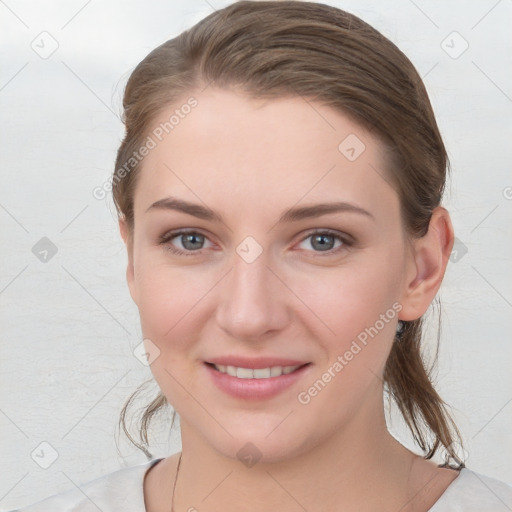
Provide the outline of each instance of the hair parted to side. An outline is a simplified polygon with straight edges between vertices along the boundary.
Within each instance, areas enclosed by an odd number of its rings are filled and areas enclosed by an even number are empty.
[[[386,149],[391,180],[399,196],[404,226],[411,239],[426,235],[433,209],[440,205],[449,164],[447,155],[424,84],[412,63],[393,43],[372,27],[354,15],[320,3],[278,0],[274,1],[240,1],[214,12],[189,29],[150,52],[136,67],[126,85],[123,102],[126,133],[118,152],[113,177],[113,197],[119,217],[125,220],[132,234],[134,227],[133,197],[140,165],[136,160],[126,173],[126,164],[148,136],[156,117],[163,110],[209,85],[221,88],[235,87],[252,97],[268,99],[300,95],[309,101],[317,101],[350,117],[380,140]],[[386,364],[384,374],[385,389],[395,401],[425,458],[432,458],[440,447],[459,467],[464,466],[454,448],[455,442],[462,444],[459,432],[433,385],[421,353],[422,318],[406,323],[405,330],[394,344]],[[142,445],[136,442],[127,431],[125,421],[126,412],[137,391],[123,407],[120,422],[131,441],[148,454],[147,428],[154,414],[169,404],[161,392],[147,407],[143,415],[139,435]]]

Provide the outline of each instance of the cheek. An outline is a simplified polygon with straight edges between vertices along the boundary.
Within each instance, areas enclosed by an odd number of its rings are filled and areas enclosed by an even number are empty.
[[[324,329],[323,339],[344,340],[351,339],[366,328],[373,324],[390,309],[400,295],[400,269],[396,257],[390,254],[382,255],[378,258],[374,255],[368,255],[358,260],[356,264],[338,268],[327,269],[321,269],[296,277],[294,291],[313,312],[317,313],[318,319],[331,329]],[[387,316],[392,317],[393,309]]]
[[[147,251],[141,250],[135,266],[135,278],[137,290],[138,302],[137,300],[144,335],[159,340],[163,340],[172,335],[183,320],[195,314],[197,310],[196,308],[213,284],[213,276],[209,272],[202,270],[197,266],[171,266],[165,262],[165,256],[157,251]]]
[[[350,268],[334,270],[330,279],[316,279],[311,275],[302,288],[304,295],[309,288],[308,304],[318,315],[329,328],[318,332],[324,333],[315,341],[322,344],[325,357],[317,367],[314,377],[305,390],[304,401],[313,400],[316,404],[307,410],[311,412],[318,407],[319,411],[333,401],[340,405],[338,412],[350,410],[363,400],[363,394],[375,383],[378,387],[395,334],[395,327],[401,307],[399,302],[400,262],[396,254],[380,251],[380,258],[375,257],[377,251],[358,260],[357,264]]]
[[[197,365],[201,363],[200,345],[196,342],[205,337],[203,332],[213,316],[212,304],[208,301],[208,296],[219,280],[217,273],[195,267],[172,267],[159,261],[140,258],[137,276],[137,284],[139,295],[138,306],[143,337],[150,340],[148,352],[155,351],[159,355],[151,364],[150,368],[161,389],[165,393],[167,400],[178,408],[187,395],[182,389],[194,389],[194,377],[197,373]]]
[[[202,301],[211,286],[203,279],[198,279],[194,271],[166,267],[160,264],[154,265],[146,260],[142,266],[142,260],[137,278],[139,297],[138,305],[142,332],[145,340],[147,352],[155,351],[158,355],[151,364],[150,369],[160,388],[169,402],[179,410],[183,408],[188,396],[184,389],[193,389],[197,363],[194,340],[201,338],[200,332],[208,317],[204,309],[204,302]]]
[[[333,427],[353,416],[370,394],[380,395],[384,368],[395,334],[395,326],[401,306],[397,300],[397,288],[390,276],[390,271],[386,275],[377,269],[367,267],[365,272],[351,272],[334,279],[324,286],[323,292],[310,296],[312,308],[321,312],[322,318],[334,333],[324,330],[324,334],[316,339],[316,343],[323,345],[324,358],[317,365],[314,373],[301,390],[301,394],[297,398],[303,413],[309,417],[324,416],[326,410],[330,410],[330,419],[326,422]]]

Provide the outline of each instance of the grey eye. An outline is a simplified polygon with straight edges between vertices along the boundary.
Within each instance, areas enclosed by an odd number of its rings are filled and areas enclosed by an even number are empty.
[[[317,234],[310,237],[312,241],[311,243],[312,247],[321,251],[329,250],[334,247],[334,241],[335,237],[331,235],[321,234]]]
[[[182,234],[175,237],[178,238],[182,244],[184,249],[193,251],[194,250],[201,249],[204,243],[205,237],[198,233],[191,233],[187,234]]]
[[[340,236],[326,232],[320,232],[316,233],[313,233],[306,237],[301,243],[308,245],[301,248],[311,250],[313,248],[315,252],[323,252],[334,251],[344,245],[344,240]],[[338,241],[338,245],[336,245],[336,241]]]

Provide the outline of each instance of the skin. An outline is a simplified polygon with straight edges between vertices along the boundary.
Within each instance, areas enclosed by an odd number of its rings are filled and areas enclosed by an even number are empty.
[[[394,339],[397,321],[418,319],[427,309],[439,289],[453,244],[453,231],[448,212],[440,206],[434,211],[427,236],[412,241],[407,238],[400,214],[398,194],[389,183],[382,146],[378,140],[347,117],[330,108],[295,97],[268,100],[252,99],[238,91],[209,88],[195,95],[199,105],[145,157],[134,196],[134,232],[121,219],[120,230],[128,251],[127,283],[139,311],[143,334],[160,352],[150,368],[164,395],[180,415],[183,455],[175,497],[175,512],[189,510],[246,512],[278,509],[282,512],[339,510],[350,511],[427,511],[458,474],[417,456],[398,443],[386,429],[382,396],[382,373]],[[203,361],[225,354],[290,357],[311,363],[298,382],[272,399],[253,401],[232,398],[212,385]],[[400,304],[401,311],[307,404],[300,404],[296,395],[310,387],[349,347],[357,336],[396,303]],[[178,453],[161,461],[145,475],[144,492],[148,512],[169,512]],[[342,200],[362,208],[372,215],[346,211],[280,224],[277,220],[286,208]],[[208,207],[223,216],[223,223],[200,219],[181,212],[148,207],[157,201],[170,195]],[[353,237],[353,245],[343,245],[339,239],[328,238],[329,252],[319,250],[310,233],[325,228]],[[337,148],[349,134],[355,134],[367,147],[355,161],[349,161]],[[158,237],[178,228],[193,228],[206,238],[191,246],[178,235],[161,245]],[[264,251],[250,264],[235,251],[247,236],[253,237]],[[250,468],[237,459],[237,451],[249,441],[257,447],[262,458]],[[155,125],[167,120],[177,105],[162,112]],[[173,246],[194,254],[188,256],[176,255],[168,249]]]

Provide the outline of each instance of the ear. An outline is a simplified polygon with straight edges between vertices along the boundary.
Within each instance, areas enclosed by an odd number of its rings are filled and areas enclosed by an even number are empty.
[[[403,294],[401,303],[403,307],[399,315],[400,320],[411,321],[417,319],[425,313],[438,291],[442,282],[452,249],[454,241],[453,228],[449,214],[445,208],[439,206],[433,211],[429,225],[428,231],[423,237],[413,241],[410,264],[408,266],[405,284],[406,287]]]
[[[119,227],[122,238],[126,246],[128,258],[128,262],[126,272],[126,276],[127,282],[132,299],[137,305],[137,297],[135,281],[134,274],[133,251],[133,234],[124,219],[119,219]]]

